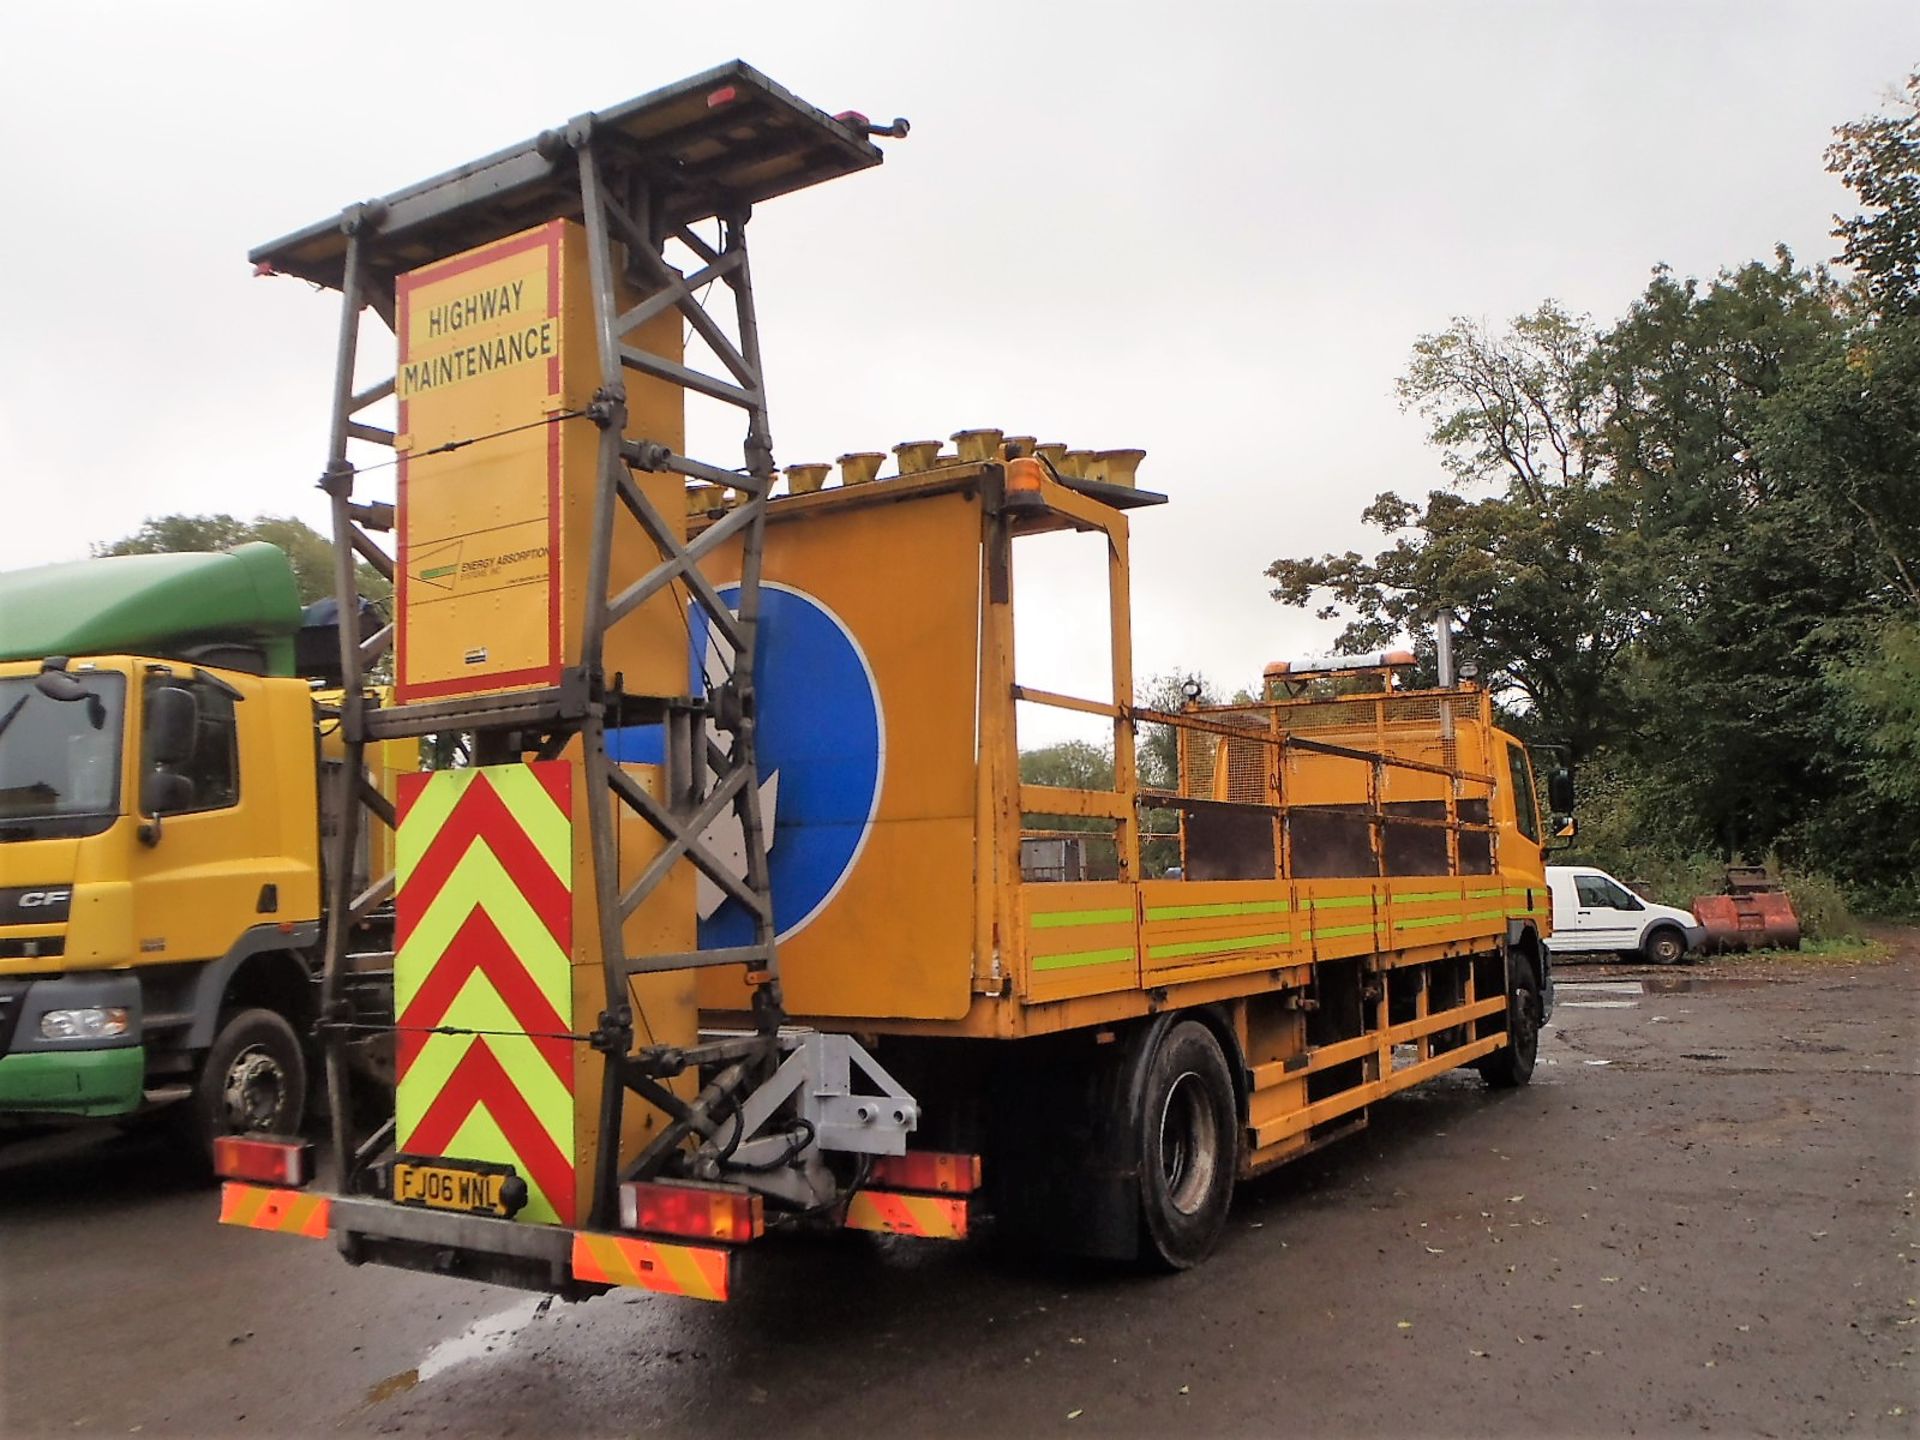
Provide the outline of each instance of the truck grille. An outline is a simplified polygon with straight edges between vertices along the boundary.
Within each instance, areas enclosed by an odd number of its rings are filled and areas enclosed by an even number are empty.
[[[64,938],[59,936],[42,936],[24,938],[0,939],[0,959],[35,958],[55,958],[64,955]]]
[[[22,981],[0,981],[0,1054],[8,1053],[23,1004],[28,982]]]

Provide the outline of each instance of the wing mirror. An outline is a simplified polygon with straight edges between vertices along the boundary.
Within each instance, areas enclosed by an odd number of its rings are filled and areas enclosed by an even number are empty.
[[[1575,796],[1572,774],[1564,769],[1555,769],[1548,774],[1547,784],[1550,809],[1557,815],[1571,815],[1575,807]]]
[[[144,811],[153,817],[191,807],[193,799],[193,785],[188,777],[167,770],[152,770],[144,778],[141,789],[141,804]]]
[[[167,685],[154,688],[148,693],[146,711],[147,751],[149,762],[162,769],[184,763],[192,754],[198,729],[198,704],[192,692],[180,686]]]
[[[49,660],[35,678],[35,688],[46,697],[60,703],[86,702],[87,723],[95,730],[103,728],[106,717],[106,707],[101,697],[65,670],[66,661],[62,656]]]

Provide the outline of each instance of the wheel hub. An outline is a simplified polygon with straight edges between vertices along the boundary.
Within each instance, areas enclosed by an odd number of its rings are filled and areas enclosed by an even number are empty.
[[[1189,1070],[1178,1077],[1167,1092],[1159,1125],[1160,1160],[1166,1192],[1174,1208],[1184,1214],[1197,1213],[1212,1188],[1219,1161],[1218,1124],[1201,1078],[1197,1073]]]
[[[281,1111],[286,1085],[286,1078],[280,1064],[262,1049],[248,1049],[236,1057],[229,1068],[223,1090],[223,1098],[227,1121],[239,1131],[269,1129]]]

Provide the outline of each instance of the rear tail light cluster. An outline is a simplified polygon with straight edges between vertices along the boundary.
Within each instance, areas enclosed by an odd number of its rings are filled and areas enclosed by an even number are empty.
[[[739,1243],[754,1239],[764,1233],[764,1202],[759,1195],[738,1187],[638,1181],[623,1183],[620,1188],[621,1225],[624,1230]]]
[[[310,1175],[309,1165],[311,1148],[307,1142],[263,1136],[229,1135],[215,1138],[213,1149],[215,1171],[223,1178],[254,1181],[293,1187],[305,1186]]]
[[[879,1187],[952,1194],[970,1194],[980,1188],[982,1178],[981,1159],[979,1155],[929,1151],[909,1151],[901,1155],[876,1157],[869,1174],[868,1184]]]

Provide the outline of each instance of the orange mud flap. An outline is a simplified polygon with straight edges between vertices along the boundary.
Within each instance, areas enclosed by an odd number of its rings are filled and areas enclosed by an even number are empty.
[[[323,1239],[330,1233],[331,1196],[294,1190],[228,1181],[223,1183],[219,1223]]]
[[[848,1205],[844,1223],[846,1228],[927,1238],[964,1239],[968,1232],[969,1200],[964,1197],[918,1194],[868,1189],[855,1192]]]
[[[634,1237],[581,1231],[572,1235],[571,1266],[574,1279],[595,1284],[639,1287],[659,1293],[713,1301],[726,1301],[730,1294],[733,1252],[727,1248],[688,1245]]]

